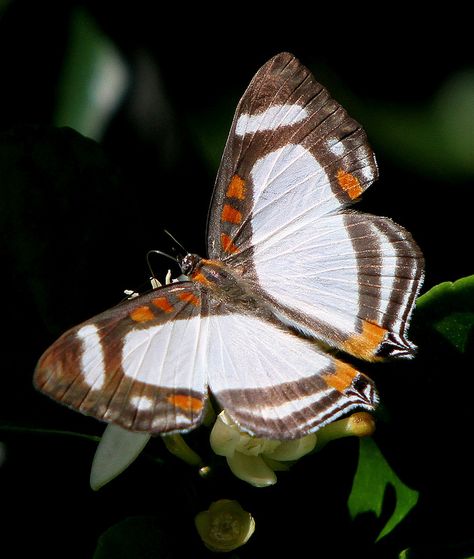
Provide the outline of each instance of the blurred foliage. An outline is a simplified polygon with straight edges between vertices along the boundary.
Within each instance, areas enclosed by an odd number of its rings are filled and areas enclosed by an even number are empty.
[[[32,540],[36,553],[54,557],[209,557],[194,531],[193,518],[215,498],[236,498],[255,516],[257,529],[250,542],[231,557],[285,556],[466,558],[474,555],[474,529],[469,513],[474,495],[469,442],[473,418],[473,278],[444,282],[472,274],[472,183],[474,171],[474,68],[470,44],[465,48],[457,41],[471,36],[459,30],[448,40],[438,40],[449,27],[445,13],[439,33],[425,21],[408,30],[406,13],[393,33],[367,19],[365,31],[348,17],[346,34],[334,39],[333,15],[272,27],[268,19],[238,35],[227,17],[221,26],[194,22],[187,29],[182,6],[169,7],[175,14],[152,13],[146,3],[127,5],[87,2],[63,2],[48,10],[43,3],[13,0],[0,3],[0,186],[1,190],[0,221],[4,314],[9,321],[3,364],[4,386],[0,394],[0,490],[6,517],[2,526],[3,546],[14,545],[18,556],[26,555]],[[427,289],[444,281],[419,299],[411,332],[420,349],[413,362],[367,366],[379,386],[383,404],[374,441],[364,441],[360,460],[356,441],[342,440],[295,464],[272,488],[256,490],[233,478],[219,458],[210,456],[206,427],[186,437],[190,445],[209,459],[210,475],[206,478],[168,454],[161,440],[154,440],[128,471],[95,494],[88,487],[88,476],[100,425],[57,405],[32,390],[31,375],[38,356],[60,332],[122,299],[124,287],[140,289],[148,273],[143,255],[151,248],[169,249],[161,228],[170,229],[186,247],[203,254],[207,207],[214,177],[237,100],[258,66],[281,49],[293,51],[365,127],[378,155],[382,180],[360,202],[365,211],[389,215],[412,231],[427,256]],[[51,436],[49,429],[85,434],[80,436]],[[167,264],[157,263],[156,274],[164,274]],[[381,61],[366,55],[376,49]]]
[[[167,541],[162,525],[156,517],[135,517],[125,519],[107,530],[99,539],[98,545],[92,559],[129,559],[133,557],[138,559],[155,558],[169,558],[173,556],[172,553],[173,544]]]
[[[103,33],[88,13],[79,9],[72,19],[68,46],[62,73],[59,80],[55,124],[59,126],[69,126],[87,137],[100,140],[104,130],[123,97],[127,83],[127,69],[114,44]]]
[[[414,107],[387,105],[376,103],[361,109],[362,119],[370,126],[373,140],[384,147],[388,156],[411,171],[435,177],[442,177],[446,180],[452,178],[474,178],[474,68],[455,73],[442,83],[430,101],[422,107]]]
[[[474,328],[474,276],[470,276],[454,282],[444,282],[433,288],[418,299],[417,307],[418,317],[430,323],[431,327],[460,352],[465,353],[473,349],[468,346],[472,343]]]

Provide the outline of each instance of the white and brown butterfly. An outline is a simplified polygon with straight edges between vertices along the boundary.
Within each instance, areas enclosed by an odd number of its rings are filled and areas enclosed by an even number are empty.
[[[371,362],[386,357],[412,357],[415,347],[406,337],[406,329],[423,276],[423,256],[409,233],[389,219],[361,213],[348,209],[377,177],[377,165],[364,131],[292,55],[284,52],[269,60],[256,74],[238,105],[220,167],[210,209],[208,233],[208,260],[189,253],[178,262],[189,281],[172,284],[127,301],[67,331],[42,355],[35,373],[35,386],[51,397],[86,414],[139,432],[162,433],[189,431],[201,423],[209,393],[247,433],[266,438],[289,439],[300,437],[357,408],[374,409],[378,399],[373,382],[351,365],[335,357],[330,348]]]

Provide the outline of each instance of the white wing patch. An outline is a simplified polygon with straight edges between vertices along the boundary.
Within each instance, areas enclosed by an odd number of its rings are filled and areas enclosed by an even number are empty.
[[[359,171],[367,182],[371,182],[375,180],[375,178],[376,178],[374,169],[370,166],[367,165],[359,169]]]
[[[203,392],[206,382],[206,369],[203,359],[203,349],[207,343],[202,338],[203,331],[200,316],[195,316],[187,319],[170,321],[163,324],[146,328],[136,329],[128,333],[124,339],[122,365],[125,375],[141,382],[163,388],[188,388]]]
[[[344,142],[341,140],[337,138],[330,138],[327,142],[327,147],[335,156],[340,157],[344,154],[345,150]]]
[[[131,404],[139,411],[148,411],[152,409],[153,409],[155,403],[153,399],[143,396],[135,396],[131,398]]]
[[[295,221],[282,231],[277,229],[273,235],[269,230],[268,240],[254,246],[254,264],[257,277],[262,288],[278,300],[281,305],[301,312],[315,320],[325,322],[343,331],[354,331],[359,310],[358,283],[358,266],[351,239],[344,224],[344,216],[336,214],[318,219],[317,223],[309,224],[314,218],[309,210],[307,215]]]
[[[308,115],[307,109],[297,104],[286,104],[284,105],[275,105],[271,106],[261,113],[253,115],[245,114],[241,114],[238,119],[235,129],[235,133],[240,136],[258,131],[271,130],[275,130],[280,127],[292,125],[305,119]]]
[[[290,382],[312,376],[318,371],[330,367],[331,361],[329,357],[317,350],[313,344],[255,316],[233,313],[229,315],[213,316],[204,319],[209,322],[209,341],[207,355],[208,370],[210,374],[209,385],[212,391],[218,391],[224,389],[268,389],[277,384]]]
[[[254,248],[254,265],[260,287],[278,300],[281,305],[297,311],[319,322],[324,322],[344,332],[354,332],[359,312],[358,283],[358,266],[351,238],[346,228],[343,214],[330,213],[340,208],[340,203],[333,193],[328,175],[312,154],[301,145],[289,144],[269,154],[257,161],[251,173],[254,189],[254,208],[252,214],[252,244]]]
[[[389,238],[385,234],[372,224],[370,225],[374,235],[378,238],[381,249],[381,291],[378,311],[383,314],[387,311],[395,285],[397,272],[397,263],[398,257],[396,247],[391,243]],[[404,296],[408,297],[411,293],[407,292]]]
[[[278,234],[291,235],[293,231],[301,228],[302,224],[316,219],[320,216],[340,207],[339,201],[335,198],[330,185],[329,177],[313,155],[301,145],[295,144],[289,144],[270,153],[256,162],[251,172],[254,188],[254,209],[252,214],[253,244],[258,244]]]
[[[81,341],[82,348],[81,361],[81,368],[83,375],[83,380],[88,386],[98,390],[102,388],[105,381],[105,365],[101,339],[98,332],[98,328],[92,324],[88,324],[80,329],[76,335]]]

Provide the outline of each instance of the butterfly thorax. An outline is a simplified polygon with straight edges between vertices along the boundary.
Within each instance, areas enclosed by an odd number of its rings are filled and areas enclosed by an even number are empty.
[[[205,259],[197,257],[200,260],[195,261],[193,269],[189,272],[189,278],[200,285],[202,290],[213,295],[208,299],[210,305],[217,305],[222,310],[231,308],[235,311],[240,311],[265,316],[268,320],[273,320],[272,314],[266,303],[236,271],[220,261],[216,260]],[[188,255],[195,258],[198,255]]]

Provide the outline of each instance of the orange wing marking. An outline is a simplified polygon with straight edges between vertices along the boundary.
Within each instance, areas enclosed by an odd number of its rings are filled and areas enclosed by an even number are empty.
[[[197,307],[199,306],[200,302],[198,298],[193,293],[189,292],[178,293],[178,298],[183,301],[188,302]]]
[[[354,368],[347,364],[341,361],[337,361],[335,371],[322,375],[327,385],[335,389],[341,393],[343,393],[347,388],[351,386],[353,380],[358,373]]]
[[[245,181],[239,176],[236,173],[232,178],[229,184],[226,194],[227,198],[234,198],[240,200],[244,200],[246,196]]]
[[[337,173],[337,180],[340,186],[348,195],[352,200],[360,196],[363,192],[359,179],[352,174],[347,172],[340,168]]]
[[[174,308],[172,304],[170,304],[170,303],[166,297],[157,297],[152,300],[152,304],[161,310],[167,313],[173,312]]]
[[[342,349],[347,352],[357,357],[371,361],[376,361],[380,359],[375,354],[377,350],[383,342],[388,331],[385,329],[375,324],[368,321],[363,321],[362,326],[362,333],[353,336],[344,342]]]
[[[173,406],[182,410],[186,412],[191,412],[196,413],[201,411],[203,407],[203,403],[200,399],[184,394],[173,394],[168,396],[167,396],[166,400]]]
[[[228,204],[225,204],[222,211],[221,217],[222,221],[237,224],[241,223],[242,217],[241,212],[236,209]]]
[[[232,242],[232,240],[230,236],[224,233],[221,233],[221,245],[224,252],[231,254],[237,253],[239,250],[236,245]]]
[[[209,281],[203,273],[198,271],[192,274],[191,277],[193,280],[206,286],[210,286],[211,285],[211,281]]]
[[[132,320],[136,322],[144,322],[152,320],[156,317],[155,316],[152,311],[148,306],[141,306],[131,311],[129,315]]]

